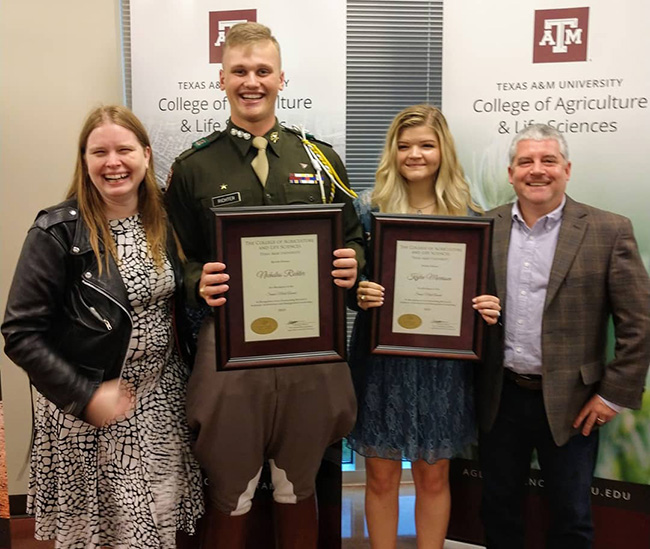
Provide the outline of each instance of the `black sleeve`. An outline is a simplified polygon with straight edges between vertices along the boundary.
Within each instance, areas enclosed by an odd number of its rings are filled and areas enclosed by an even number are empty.
[[[57,322],[60,318],[64,294],[68,285],[69,275],[66,264],[67,251],[54,235],[38,227],[33,227],[28,233],[18,262],[9,294],[2,332],[5,339],[5,352],[12,361],[25,370],[36,389],[57,406],[67,412],[80,417],[98,385],[78,372],[77,368],[60,355],[57,344],[60,334],[56,334]]]

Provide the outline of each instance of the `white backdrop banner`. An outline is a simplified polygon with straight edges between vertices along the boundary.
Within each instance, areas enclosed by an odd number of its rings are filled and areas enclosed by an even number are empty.
[[[647,184],[650,162],[650,35],[646,30],[650,17],[650,3],[646,0],[586,0],[582,2],[501,0],[496,10],[494,3],[477,0],[452,0],[444,3],[443,107],[459,148],[463,165],[472,183],[474,196],[487,209],[500,204],[513,196],[506,177],[507,147],[515,133],[530,123],[541,122],[553,125],[566,135],[573,164],[572,179],[567,189],[573,198],[632,217],[647,266],[650,247],[650,233],[647,218],[647,206],[650,193]]]
[[[223,41],[229,28],[237,22],[257,21],[270,27],[281,46],[285,85],[277,100],[278,119],[286,125],[302,124],[310,133],[332,144],[342,156],[345,149],[345,3],[341,0],[335,0],[324,3],[303,3],[297,11],[296,5],[288,1],[258,0],[246,9],[238,9],[241,3],[235,0],[208,1],[198,0],[179,2],[175,0],[131,0],[132,108],[145,124],[152,140],[159,180],[164,181],[174,159],[194,141],[224,127],[230,113],[226,93],[219,89],[219,74]]]

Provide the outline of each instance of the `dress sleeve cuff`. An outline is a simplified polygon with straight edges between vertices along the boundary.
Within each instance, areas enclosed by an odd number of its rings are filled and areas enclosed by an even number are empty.
[[[625,408],[614,403],[612,402],[607,400],[600,395],[598,395],[602,402],[617,413],[619,413]]]

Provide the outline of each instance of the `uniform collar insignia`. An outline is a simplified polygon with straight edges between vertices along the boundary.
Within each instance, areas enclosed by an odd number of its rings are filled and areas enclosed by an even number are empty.
[[[224,133],[230,136],[233,142],[241,152],[242,156],[246,156],[252,147],[252,140],[254,136],[249,132],[237,126],[229,119],[226,127]],[[268,150],[272,150],[276,155],[280,156],[280,146],[282,142],[281,135],[282,127],[276,119],[275,124],[264,137],[268,140],[269,144]]]
[[[282,138],[282,128],[276,117],[276,121],[274,125],[264,136],[268,141],[269,143],[267,150],[272,150],[277,156],[281,155],[282,146],[284,141]]]
[[[250,133],[243,130],[237,128],[233,126],[233,127],[230,128],[230,134],[235,137],[246,140],[246,141],[250,141],[252,137]]]
[[[231,142],[240,153],[242,158],[246,156],[252,147],[252,137],[251,133],[233,124],[233,122],[229,119],[223,133],[227,135]]]

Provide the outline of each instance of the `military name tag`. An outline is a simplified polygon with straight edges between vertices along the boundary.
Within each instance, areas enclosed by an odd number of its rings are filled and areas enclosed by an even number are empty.
[[[212,203],[213,207],[216,207],[228,205],[231,205],[242,202],[240,191],[231,193],[215,197],[212,197]]]

